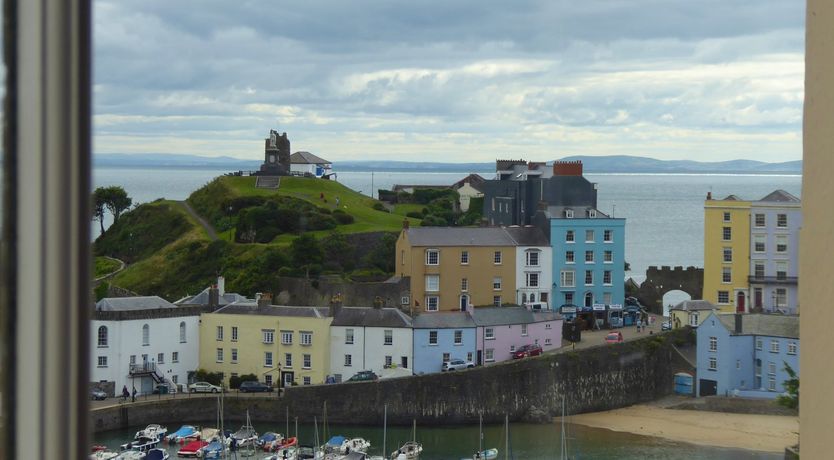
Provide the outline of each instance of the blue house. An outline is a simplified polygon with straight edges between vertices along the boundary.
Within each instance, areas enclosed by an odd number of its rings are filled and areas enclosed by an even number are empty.
[[[625,218],[612,218],[593,208],[587,207],[550,206],[543,215],[549,218],[550,240],[553,252],[553,305],[575,305],[579,307],[578,314],[592,316],[595,309],[599,311],[598,317],[606,316],[607,306],[615,305],[620,307],[624,304]]]
[[[477,363],[476,344],[476,325],[469,312],[441,312],[419,315],[412,321],[413,333],[413,370],[415,374],[434,373],[441,371],[443,362],[456,358],[463,359]]]
[[[786,363],[799,375],[799,316],[759,314],[718,314],[714,312],[709,314],[697,329],[697,363],[696,392],[697,396],[724,395],[765,398],[774,398],[784,392],[784,382],[790,378],[785,370]]]

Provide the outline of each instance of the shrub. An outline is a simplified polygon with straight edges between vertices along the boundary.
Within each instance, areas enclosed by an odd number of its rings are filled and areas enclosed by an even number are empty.
[[[345,225],[352,224],[355,220],[353,216],[338,210],[333,212],[332,216],[336,221],[339,225]]]
[[[375,202],[372,207],[374,209],[378,211],[388,212],[384,205],[380,202]]]
[[[413,211],[407,213],[406,216],[411,218],[422,219],[424,216],[423,212]]]

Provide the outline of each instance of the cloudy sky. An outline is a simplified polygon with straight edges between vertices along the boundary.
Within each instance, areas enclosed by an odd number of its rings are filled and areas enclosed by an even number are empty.
[[[737,158],[784,161],[800,159],[804,66],[804,2],[793,0],[658,0],[368,1],[239,1],[95,0],[95,152],[100,153],[175,153],[260,159],[269,128],[289,132],[293,150],[307,150],[331,160],[394,159],[409,161],[488,162],[500,157],[549,160],[570,155],[639,155],[665,159],[719,160]]]

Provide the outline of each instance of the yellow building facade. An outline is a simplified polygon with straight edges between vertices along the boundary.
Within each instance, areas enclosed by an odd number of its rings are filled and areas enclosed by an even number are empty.
[[[330,367],[329,357],[330,339],[329,327],[332,319],[324,308],[266,305],[263,299],[260,306],[256,303],[238,303],[226,306],[214,312],[201,315],[200,329],[200,368],[212,372],[222,372],[227,386],[231,377],[237,375],[254,374],[258,376],[258,380],[276,386],[323,384]]]
[[[515,303],[516,291],[516,244],[502,228],[423,227],[411,229],[404,228],[396,243],[396,274],[411,277],[411,302],[412,313],[464,310],[468,306],[488,306]]]
[[[704,280],[702,298],[718,307],[721,312],[744,312],[749,310],[750,304],[748,297],[749,285],[748,281],[750,257],[750,214],[751,202],[742,200],[732,195],[722,200],[713,200],[709,194],[704,206]]]

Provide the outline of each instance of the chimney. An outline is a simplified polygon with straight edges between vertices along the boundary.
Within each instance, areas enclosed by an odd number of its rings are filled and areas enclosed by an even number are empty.
[[[378,310],[383,308],[384,304],[384,300],[380,296],[376,296],[374,299],[373,304],[373,308]]]
[[[331,297],[330,304],[330,316],[335,318],[341,309],[342,305],[342,298],[341,293],[337,293]]]
[[[208,296],[208,305],[211,311],[215,311],[219,306],[219,296],[218,289],[217,285],[213,285],[209,287]]]
[[[217,288],[221,297],[225,295],[225,278],[222,276],[218,276],[217,281]]]
[[[555,161],[553,165],[553,176],[583,176],[583,166],[581,161]]]
[[[708,200],[712,200],[712,196],[711,191],[708,191],[706,199]]]
[[[737,334],[741,334],[743,330],[742,324],[743,322],[743,315],[739,313],[737,313],[733,316],[735,316],[735,325],[734,332]]]
[[[272,293],[261,293],[257,298],[257,306],[259,310],[268,307],[272,304]]]
[[[408,230],[410,226],[410,223],[408,219],[406,218],[403,220],[402,227],[404,230]]]

